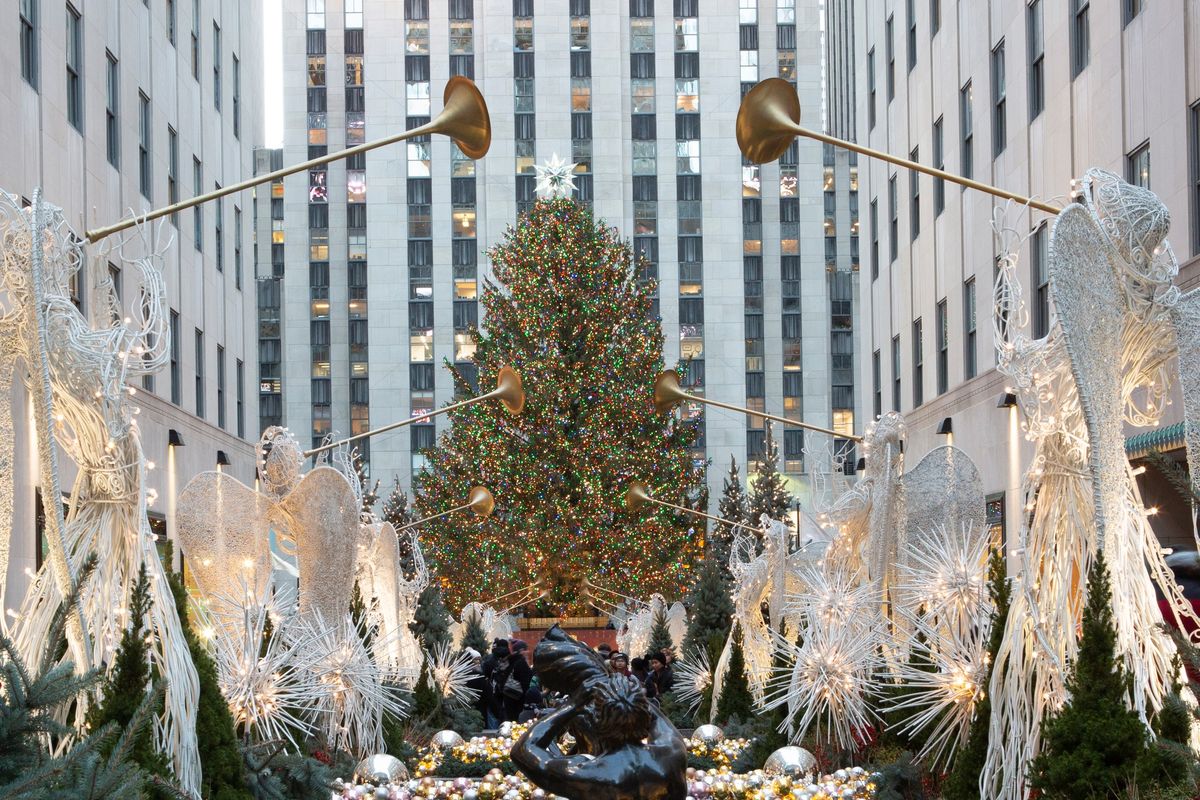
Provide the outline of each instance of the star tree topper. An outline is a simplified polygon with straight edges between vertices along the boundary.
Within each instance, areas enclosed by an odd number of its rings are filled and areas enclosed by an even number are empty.
[[[573,171],[577,164],[568,162],[555,152],[548,161],[543,164],[534,166],[537,179],[536,192],[540,198],[569,197],[575,188]]]

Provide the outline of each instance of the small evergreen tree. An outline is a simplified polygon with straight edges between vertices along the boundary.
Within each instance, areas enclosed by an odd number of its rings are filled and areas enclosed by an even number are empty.
[[[191,627],[187,611],[187,596],[181,573],[168,572],[168,579],[183,630],[199,680],[199,696],[197,710],[196,731],[199,751],[202,755],[201,795],[206,800],[250,800],[251,796],[245,785],[243,756],[239,747],[234,721],[225,698],[220,691],[215,663]]]
[[[734,607],[731,597],[730,579],[725,575],[716,559],[710,554],[703,564],[697,580],[693,587],[689,602],[691,615],[682,647],[684,654],[701,650],[707,653],[709,663],[715,665],[725,641],[729,634]]]
[[[735,458],[731,456],[730,466],[723,484],[723,492],[718,504],[719,516],[732,522],[745,523],[749,516],[749,503],[742,485],[739,468]],[[731,525],[716,523],[710,538],[709,554],[717,561],[724,573],[728,574],[728,563],[734,534],[737,529]],[[757,520],[750,524],[758,525]]]
[[[351,456],[355,469],[355,476],[362,490],[362,504],[361,511],[365,513],[372,513],[374,507],[379,498],[378,491],[380,480],[375,480],[373,485],[367,472],[368,468],[358,451],[354,449]]]
[[[660,608],[655,611],[652,622],[649,645],[649,652],[657,654],[666,649],[674,650],[674,645],[669,626],[665,608]]]
[[[409,625],[410,630],[419,640],[426,653],[433,653],[438,646],[452,646],[452,639],[449,628],[450,616],[443,602],[440,588],[436,582],[432,582],[421,592],[414,614],[414,620]]]
[[[460,649],[472,648],[482,655],[487,654],[490,645],[479,614],[472,612],[467,615],[463,622],[464,628]]]
[[[732,648],[727,671],[717,701],[716,721],[720,724],[727,724],[732,718],[744,722],[750,719],[754,712],[754,702],[749,686],[742,643],[742,636],[740,628],[734,631]]]
[[[1129,679],[1115,652],[1116,634],[1113,619],[1109,573],[1101,550],[1088,575],[1087,601],[1082,618],[1082,634],[1077,657],[1072,666],[1066,688],[1070,699],[1062,709],[1042,724],[1042,751],[1030,765],[1030,782],[1047,800],[1136,796],[1139,774],[1148,778],[1148,731],[1135,712],[1126,707],[1124,698],[1129,688]]]
[[[748,511],[746,523],[757,528],[761,523],[759,518],[764,514],[773,519],[791,524],[789,513],[792,505],[792,497],[786,486],[785,477],[778,471],[779,448],[773,436],[771,423],[767,422],[765,433],[765,447],[764,454],[755,467],[753,475],[749,482]]]
[[[977,702],[974,716],[965,745],[956,756],[953,767],[942,787],[945,800],[980,800],[979,779],[985,765],[990,725],[990,697],[986,694]],[[989,561],[989,590],[993,605],[987,649],[989,664],[993,664],[1003,638],[1011,600],[1011,586],[1008,580],[1005,558],[1001,550],[997,548],[992,551]],[[984,687],[990,686],[992,667],[989,667],[987,681]]]
[[[411,508],[407,495],[400,485],[398,477],[394,477],[392,488],[382,506],[381,519],[391,524],[397,531],[414,521]],[[403,574],[407,577],[411,576],[415,568],[411,536],[407,534],[398,534],[398,556]]]
[[[94,733],[111,723],[122,729],[128,728],[150,692],[151,682],[149,654],[146,639],[146,622],[151,603],[148,574],[143,562],[131,592],[128,609],[129,621],[118,646],[111,671],[103,686],[103,700],[89,709],[87,716],[88,729]],[[167,758],[155,748],[151,731],[145,728],[130,742],[130,759],[150,774],[166,776],[169,772]],[[106,756],[110,748],[102,746],[101,750]],[[157,714],[161,709],[156,704],[152,713]]]
[[[358,634],[368,652],[370,651],[375,633],[375,629],[370,623],[368,617],[368,610],[362,596],[360,587],[357,580],[354,584],[349,612]]]

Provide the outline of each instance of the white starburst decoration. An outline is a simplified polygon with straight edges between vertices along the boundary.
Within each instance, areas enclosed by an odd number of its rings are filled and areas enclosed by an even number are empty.
[[[880,604],[878,592],[871,585],[864,585],[847,571],[818,562],[803,564],[796,574],[801,584],[808,590],[803,593],[786,595],[784,615],[797,615],[802,621],[802,626],[806,628],[830,628],[848,625],[867,624],[879,615]]]
[[[905,608],[926,608],[925,624],[936,638],[938,631],[952,632],[960,636],[987,624],[992,609],[987,587],[987,559],[990,542],[987,529],[978,529],[969,522],[958,526],[935,525],[918,533],[911,544],[912,557],[899,567],[899,592]]]
[[[478,690],[466,684],[475,674],[473,659],[465,651],[454,654],[448,644],[435,646],[434,653],[425,653],[425,662],[436,689],[444,701],[454,706],[465,706],[477,700],[479,695]]]
[[[888,711],[900,713],[904,718],[897,730],[902,733],[919,733],[926,741],[918,757],[939,768],[948,766],[956,749],[965,743],[977,704],[985,695],[990,663],[986,647],[990,626],[981,626],[965,633],[939,633],[931,628],[927,616],[911,619],[918,634],[912,645],[912,657],[895,667],[895,679],[907,691],[889,705]]]
[[[673,663],[674,681],[672,692],[677,699],[687,707],[689,713],[694,713],[701,703],[705,694],[713,684],[713,672],[706,650],[698,648],[690,652],[683,658]]]
[[[876,691],[876,677],[881,665],[879,650],[879,618],[876,614],[857,624],[811,625],[804,632],[804,643],[798,646],[777,633],[774,638],[776,651],[790,667],[776,670],[766,692],[764,710],[786,706],[787,718],[781,729],[786,728],[791,741],[800,741],[812,730],[818,740],[849,748],[861,745],[868,727],[877,720],[870,703]]]
[[[309,668],[322,686],[317,708],[326,714],[325,725],[326,738],[332,748],[350,751],[361,757],[381,751],[383,747],[382,719],[385,712],[402,718],[407,710],[397,676],[380,668],[364,645],[354,621],[348,613],[332,623],[326,623],[315,609],[310,615],[301,619],[297,626],[302,636],[310,640],[314,657]]]
[[[537,181],[535,189],[538,196],[544,198],[569,197],[575,188],[573,171],[577,164],[561,158],[558,154],[554,153],[548,161],[541,165],[534,165]]]
[[[322,686],[312,672],[309,662],[314,642],[277,613],[272,604],[251,599],[236,603],[230,598],[216,598],[222,610],[220,618],[214,621],[202,613],[201,638],[212,640],[218,683],[236,723],[259,741],[284,740],[296,745],[315,732],[312,714],[314,699],[322,693]],[[274,626],[273,634],[264,640],[268,618]]]

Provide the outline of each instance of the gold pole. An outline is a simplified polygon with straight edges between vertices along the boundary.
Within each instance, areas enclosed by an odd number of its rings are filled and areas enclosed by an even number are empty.
[[[114,233],[232,194],[303,171],[398,142],[431,133],[449,132],[466,155],[472,158],[482,158],[490,147],[491,131],[486,105],[474,83],[465,78],[452,77],[446,86],[443,112],[437,117],[420,127],[290,166],[185,200],[100,228],[88,231],[85,235],[88,241],[93,243]]]
[[[780,78],[770,78],[760,82],[743,98],[736,121],[736,135],[741,152],[754,163],[762,163],[778,159],[797,135],[849,150],[853,152],[977,190],[1055,215],[1062,210],[1049,204],[1000,188],[855,143],[805,128],[800,125],[801,111],[795,88],[788,82]]]
[[[465,510],[471,507],[471,503],[467,503],[460,506],[426,517],[403,526],[396,531],[398,533],[459,511]]]
[[[684,391],[681,386],[678,374],[675,370],[665,370],[657,376],[654,387],[654,401],[658,413],[667,413],[682,401],[696,402],[737,412],[750,416],[762,417],[786,425],[798,427],[838,438],[843,438],[858,442],[863,437],[852,434],[843,434],[836,431],[807,423],[753,410],[711,399]]]
[[[427,517],[408,524],[397,529],[397,533],[404,531],[441,517],[460,511],[470,509],[479,517],[488,518],[494,510],[494,499],[488,488],[481,486],[475,486],[470,490],[467,503]]]
[[[413,417],[373,429],[305,451],[303,455],[307,457],[365,438],[427,420],[431,417],[443,414],[493,398],[499,398],[511,414],[519,414],[523,411],[525,396],[519,374],[509,366],[503,366],[497,374],[497,388],[483,395],[446,406],[418,417]]]
[[[746,524],[728,520],[700,511],[654,498],[645,484],[639,481],[632,481],[626,491],[624,503],[629,511],[636,512],[647,502],[672,509],[734,527],[738,527],[758,533],[763,534],[763,530]]]

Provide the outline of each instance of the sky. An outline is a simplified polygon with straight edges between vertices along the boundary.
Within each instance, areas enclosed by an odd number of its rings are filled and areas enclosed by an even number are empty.
[[[266,147],[273,148],[281,147],[283,143],[282,61],[281,46],[282,12],[282,0],[263,0],[263,11],[264,46],[262,50],[264,61],[264,143]]]

